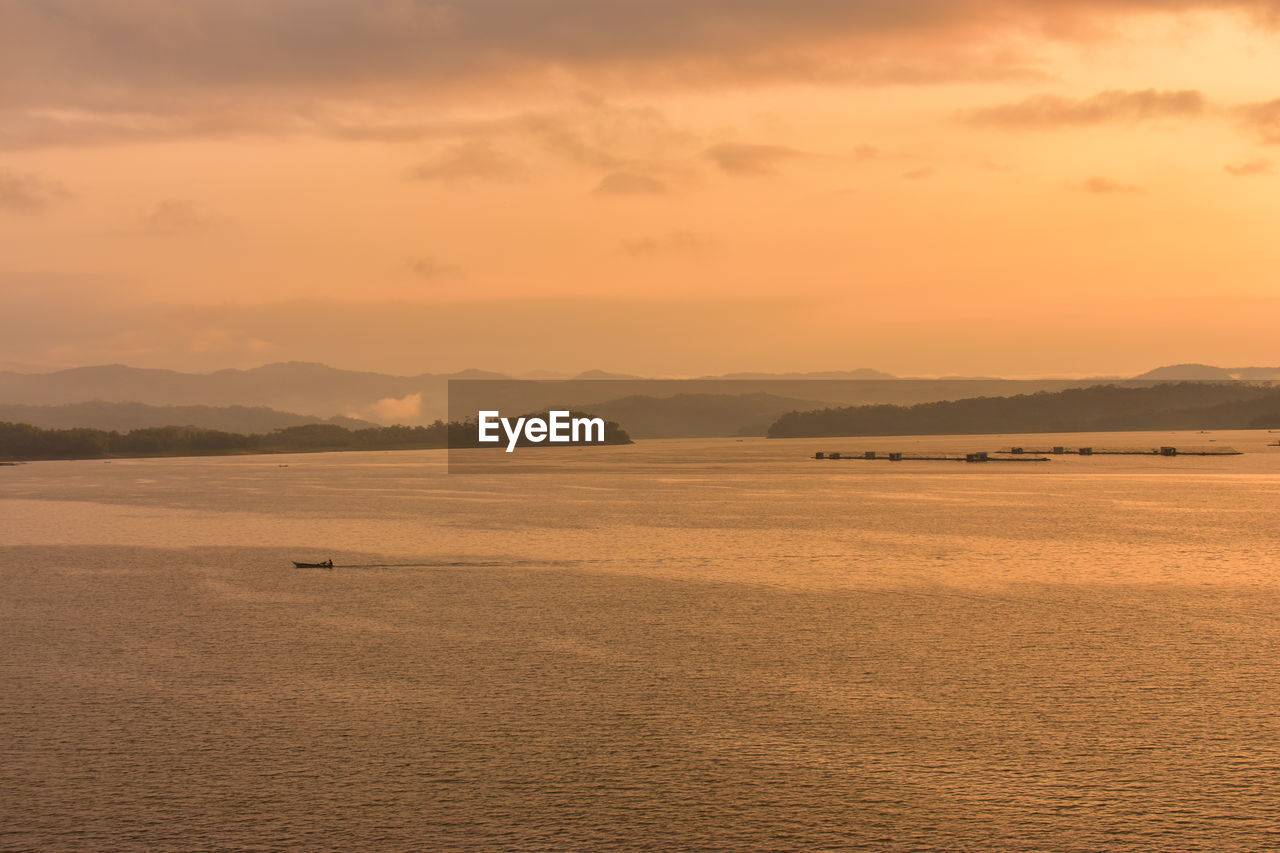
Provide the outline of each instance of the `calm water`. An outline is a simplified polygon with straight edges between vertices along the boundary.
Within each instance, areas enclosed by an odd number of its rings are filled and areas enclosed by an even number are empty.
[[[48,463],[0,469],[0,847],[6,850],[300,849],[557,850],[1270,850],[1280,848],[1280,455],[1265,432],[1244,433],[800,441],[670,441],[586,451],[529,451],[519,473],[447,475],[438,452]],[[1010,444],[1232,445],[1249,453],[1231,458],[1064,457],[1042,464],[812,462],[813,450],[993,449]],[[337,562],[334,571],[293,570],[290,558]]]

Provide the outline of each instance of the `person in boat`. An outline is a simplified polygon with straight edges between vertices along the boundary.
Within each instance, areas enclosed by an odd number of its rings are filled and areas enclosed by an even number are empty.
[[[328,558],[325,564],[326,568],[332,569],[333,567],[333,562],[331,558]]]

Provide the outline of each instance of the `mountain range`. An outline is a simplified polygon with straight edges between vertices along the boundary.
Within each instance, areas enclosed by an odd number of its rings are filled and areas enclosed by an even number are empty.
[[[744,372],[686,380],[654,379],[594,370],[556,381],[522,382],[504,374],[479,370],[406,376],[340,369],[317,363],[287,362],[245,370],[231,369],[202,374],[114,365],[75,368],[45,373],[0,372],[0,418],[48,427],[84,426],[118,430],[178,423],[237,432],[260,432],[308,423],[329,422],[357,429],[370,423],[418,425],[449,418],[474,417],[476,407],[528,412],[553,407],[594,407],[600,415],[619,422],[637,437],[762,434],[765,427],[785,411],[830,405],[907,404],[972,397],[1055,391],[1118,380],[1115,376],[1084,379],[1011,380],[996,378],[907,379],[872,369],[777,374]],[[1197,363],[1160,367],[1126,381],[1139,384],[1183,380],[1280,380],[1280,368],[1222,368]],[[456,384],[450,401],[450,380],[491,380]]]

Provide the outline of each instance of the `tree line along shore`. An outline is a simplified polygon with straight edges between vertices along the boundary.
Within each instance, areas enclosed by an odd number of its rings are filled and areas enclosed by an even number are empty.
[[[87,428],[45,429],[22,423],[0,422],[0,461],[21,461],[320,452],[405,450],[492,447],[479,442],[475,421],[437,421],[427,426],[393,426],[350,429],[330,424],[312,424],[289,427],[266,433],[243,434],[188,426],[169,426],[137,429],[124,432]],[[630,444],[632,439],[615,422],[606,422],[604,444]]]
[[[1105,385],[1003,397],[983,397],[908,405],[861,405],[787,413],[774,422],[767,434],[772,438],[902,435],[951,435],[1230,429],[1263,429],[1280,427],[1280,389],[1269,383],[1225,383],[1179,382],[1140,387]]]

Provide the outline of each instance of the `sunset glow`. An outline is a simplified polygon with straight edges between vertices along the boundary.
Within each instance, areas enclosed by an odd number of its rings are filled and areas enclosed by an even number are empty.
[[[0,7],[0,263],[2,366],[41,369],[109,362],[200,371],[298,359],[402,374],[476,367],[505,371],[604,369],[659,376],[873,367],[903,375],[1126,375],[1174,361],[1237,365],[1276,363],[1274,319],[1279,313],[1280,7],[1268,2],[933,2],[791,3],[383,2],[1,3]]]

